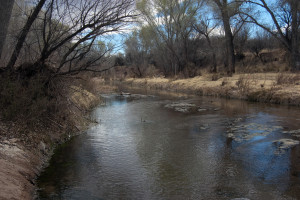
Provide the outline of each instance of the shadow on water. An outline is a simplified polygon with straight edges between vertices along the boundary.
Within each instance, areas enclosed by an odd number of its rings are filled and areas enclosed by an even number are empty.
[[[75,137],[71,140],[57,149],[49,165],[41,175],[38,180],[40,199],[232,199],[237,198],[260,199],[287,199],[300,198],[300,150],[299,145],[283,148],[277,141],[284,138],[298,140],[295,134],[300,128],[300,110],[296,108],[283,107],[249,103],[240,101],[186,96],[173,97],[148,95],[106,95],[106,106],[99,106],[92,115],[99,124],[89,129],[86,134]],[[177,102],[196,106],[196,111],[184,113],[175,111],[164,105]]]

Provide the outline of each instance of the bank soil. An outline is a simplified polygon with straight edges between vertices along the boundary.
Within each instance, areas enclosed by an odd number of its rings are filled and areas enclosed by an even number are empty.
[[[236,74],[231,77],[223,77],[217,74],[208,74],[186,79],[171,79],[159,77],[153,78],[130,78],[126,79],[122,82],[121,86],[125,85],[131,87],[144,88],[169,91],[181,92],[200,95],[221,97],[268,103],[274,103],[279,104],[300,106],[300,74],[286,73],[254,73],[252,74]]]
[[[84,113],[88,115],[88,110],[100,102],[100,98],[89,92],[77,86],[71,86],[70,89],[71,92],[68,99],[72,106],[68,109],[67,116],[70,123],[71,120],[74,125],[75,129],[70,130],[67,124],[57,122],[52,120],[50,128],[40,128],[37,130],[30,130],[24,131],[23,122],[4,122],[0,118],[0,199],[15,199],[19,200],[36,199],[36,192],[35,179],[38,175],[43,167],[51,156],[52,152],[56,145],[69,139],[72,135],[77,134],[88,126],[89,122]]]

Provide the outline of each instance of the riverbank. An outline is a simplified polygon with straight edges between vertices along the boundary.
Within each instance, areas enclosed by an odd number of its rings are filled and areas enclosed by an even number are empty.
[[[69,89],[68,98],[67,98],[70,105],[64,112],[65,116],[60,118],[66,120],[64,121],[54,120],[49,117],[48,125],[46,126],[36,124],[31,130],[25,130],[24,121],[12,122],[5,122],[0,119],[0,199],[20,199],[27,200],[35,198],[35,192],[36,188],[35,183],[35,179],[44,166],[51,157],[53,149],[59,144],[69,139],[74,135],[79,133],[86,129],[90,122],[88,118],[89,110],[100,103],[101,99],[88,91],[77,86],[71,86]]]
[[[186,93],[199,95],[221,97],[267,103],[271,103],[300,106],[300,74],[288,73],[254,73],[250,74],[236,74],[231,77],[222,77],[217,74],[208,74],[186,79],[172,79],[159,77],[153,78],[128,78],[121,82],[120,87],[129,86],[129,87],[146,88],[153,90],[161,90]]]

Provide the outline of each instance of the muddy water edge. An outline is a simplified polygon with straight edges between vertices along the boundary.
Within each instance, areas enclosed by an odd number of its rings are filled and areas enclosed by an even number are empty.
[[[237,198],[260,199],[300,199],[300,147],[299,143],[300,129],[300,108],[292,107],[245,102],[245,101],[220,99],[176,94],[157,94],[134,91],[142,95],[125,94],[121,95],[117,94],[104,95],[106,102],[106,106],[99,106],[92,115],[97,124],[93,126],[84,134],[77,136],[57,149],[48,166],[38,179],[39,193],[39,199],[232,199]]]

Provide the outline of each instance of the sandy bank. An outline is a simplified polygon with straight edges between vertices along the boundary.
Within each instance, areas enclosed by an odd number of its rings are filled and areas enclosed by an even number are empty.
[[[56,144],[63,142],[71,136],[64,132],[65,128],[60,129],[60,127],[65,125],[54,122],[52,123],[57,123],[57,129],[53,127],[53,130],[39,130],[39,132],[33,130],[27,135],[23,135],[22,127],[18,124],[3,122],[0,121],[0,199],[14,199],[21,200],[34,199],[36,187],[35,184],[35,179],[47,161],[51,157],[51,153]],[[70,119],[74,119],[78,132],[84,130],[88,123],[83,116],[81,118],[76,115],[76,110],[87,110],[98,104],[100,100],[98,97],[89,92],[78,87],[72,86],[69,100],[75,107],[75,109],[69,111]]]
[[[171,79],[158,77],[158,78],[133,78],[125,79],[121,84],[132,87],[145,88],[157,90],[162,90],[187,93],[200,95],[221,97],[261,102],[300,106],[300,75],[288,73],[283,74],[275,73],[257,73],[255,74],[236,74],[231,77],[218,77],[218,75],[209,74],[186,79]]]

